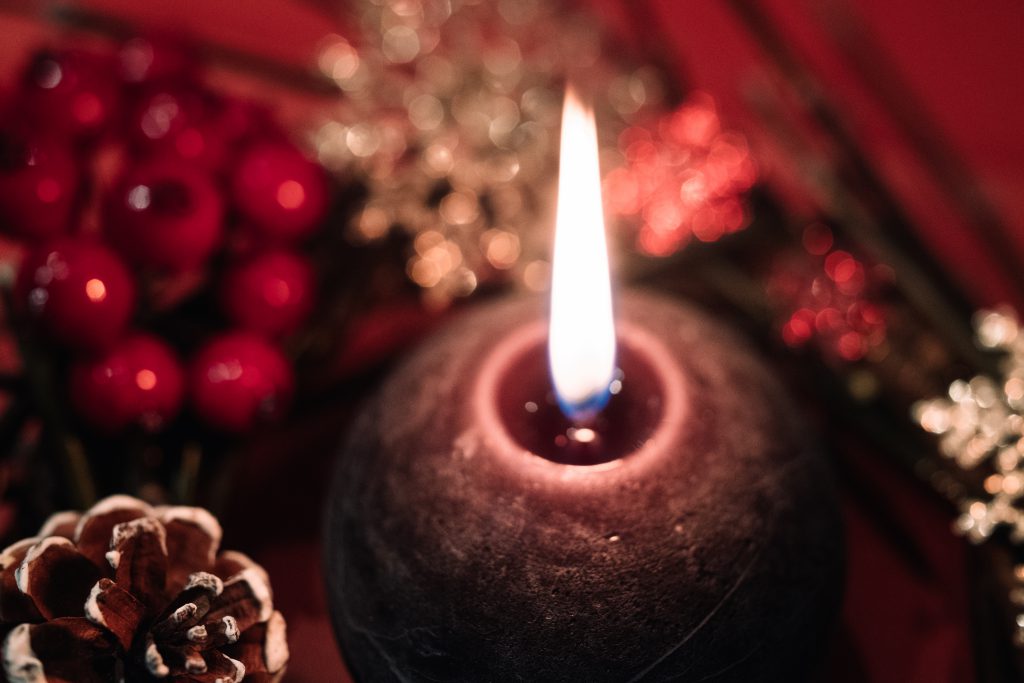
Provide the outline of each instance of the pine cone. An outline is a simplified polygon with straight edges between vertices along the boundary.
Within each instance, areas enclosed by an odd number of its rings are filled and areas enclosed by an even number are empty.
[[[84,514],[60,512],[45,523],[38,536],[15,543],[0,554],[0,627],[6,635],[3,645],[3,668],[9,683],[98,683],[144,681],[223,683],[279,681],[288,659],[284,617],[273,609],[269,578],[261,567],[240,552],[218,552],[222,531],[216,519],[204,509],[187,507],[153,507],[129,496],[114,496],[101,501]]]

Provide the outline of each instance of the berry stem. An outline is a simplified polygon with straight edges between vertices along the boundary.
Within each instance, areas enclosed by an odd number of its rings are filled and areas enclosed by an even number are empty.
[[[69,503],[76,508],[85,509],[97,501],[97,490],[89,462],[81,442],[69,435],[64,414],[57,398],[59,385],[54,376],[54,368],[44,355],[36,352],[40,345],[27,338],[24,325],[13,324],[11,329],[16,341],[23,366],[25,378],[32,401],[44,425],[35,449],[55,460],[54,466],[64,474],[66,491]],[[1,291],[5,309],[14,316],[13,295],[10,287],[2,287]]]
[[[194,505],[197,499],[198,483],[203,457],[203,447],[198,442],[192,441],[183,446],[176,485],[176,494],[179,504]]]

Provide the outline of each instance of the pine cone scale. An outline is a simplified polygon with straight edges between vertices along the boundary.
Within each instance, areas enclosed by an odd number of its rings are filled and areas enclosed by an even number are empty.
[[[284,620],[274,609],[268,574],[242,553],[220,552],[220,525],[208,512],[193,508],[154,508],[132,498],[117,496],[102,501],[81,516],[63,513],[45,523],[39,537],[19,542],[0,553],[0,627],[8,634],[3,644],[4,680],[14,683],[128,681],[167,681],[171,683],[230,683],[280,680],[288,659]]]
[[[275,611],[267,622],[259,624],[243,632],[237,643],[224,650],[228,655],[242,662],[246,667],[249,677],[257,681],[272,681],[277,679],[283,671],[289,657],[285,632],[286,626],[282,615]]]
[[[98,566],[104,566],[106,562],[106,555],[110,548],[113,529],[116,525],[151,515],[153,508],[142,501],[126,496],[113,496],[99,502],[81,516],[72,537],[81,553],[90,559]]]
[[[101,576],[101,570],[87,558],[79,552],[72,542],[62,537],[55,536],[43,539],[29,549],[15,573],[16,584],[20,592],[31,597],[37,609],[44,619],[51,620],[61,617],[82,616],[82,606],[92,587]]]
[[[223,580],[204,571],[190,575],[188,582],[175,599],[171,601],[166,609],[152,629],[153,636],[159,639],[171,638],[176,633],[182,633],[200,623],[209,612],[212,602],[223,590]]]
[[[40,683],[46,681],[73,681],[77,683],[108,683],[115,680],[117,665],[114,645],[107,632],[83,618],[65,617],[38,624],[22,624],[11,631],[4,643],[4,665],[9,683]]]
[[[243,631],[258,623],[266,622],[273,612],[272,602],[269,586],[261,574],[251,569],[246,569],[224,584],[224,590],[215,600],[207,617],[211,619],[221,619],[227,616],[233,616],[239,629]]]
[[[153,618],[166,604],[164,599],[168,566],[165,529],[155,518],[144,517],[116,525],[112,530],[111,549],[105,556],[115,573],[115,582],[134,595],[139,596],[147,608],[147,615]]]
[[[176,507],[158,509],[160,519],[167,531],[167,553],[170,560],[168,579],[169,586],[176,589],[185,584],[189,576],[198,569],[209,570],[214,566],[222,536],[222,531],[219,523],[213,515],[199,508],[188,508]]]
[[[24,622],[34,622],[42,619],[31,597],[22,592],[17,585],[16,573],[29,550],[38,542],[39,538],[28,538],[14,544],[5,550],[0,556],[0,623],[18,624]]]
[[[123,648],[129,649],[136,632],[145,616],[145,606],[130,593],[111,580],[104,578],[95,584],[85,604],[85,615],[92,623],[105,628],[115,636]]]

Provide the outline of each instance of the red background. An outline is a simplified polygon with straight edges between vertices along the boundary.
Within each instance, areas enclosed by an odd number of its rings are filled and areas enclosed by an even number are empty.
[[[876,498],[869,507],[858,496],[846,493],[846,507],[850,553],[848,587],[841,636],[830,660],[826,681],[961,683],[975,680],[970,634],[966,547],[949,533],[950,512],[922,489],[879,463],[860,460],[851,475]],[[930,123],[982,184],[1009,227],[1017,258],[1024,259],[1024,138],[1024,90],[1019,71],[1024,61],[1024,5],[1015,0],[988,0],[970,3],[947,0],[858,0],[855,10],[890,66],[885,71],[904,80],[906,97],[918,99]],[[310,415],[298,444],[293,435],[252,455],[247,484],[255,497],[285,494],[285,509],[242,506],[226,517],[227,544],[252,551],[271,570],[279,604],[288,618],[293,659],[287,681],[345,681],[323,607],[316,528],[326,445],[332,443],[331,420]],[[959,217],[909,149],[902,134],[827,37],[820,17],[835,0],[764,0],[760,3],[793,46],[839,99],[861,143],[912,212],[927,244],[978,305],[1020,299],[994,266],[971,227]],[[717,97],[725,118],[763,146],[765,173],[775,173],[772,146],[744,104],[743,89],[763,81],[766,71],[761,53],[723,0],[588,0],[606,14],[622,18],[627,35],[645,37],[639,44],[665,54],[680,76]],[[345,31],[345,6],[320,0],[250,0],[243,2],[219,0],[89,0],[78,5],[114,14],[142,27],[181,28],[206,39],[305,68],[314,63],[316,42],[327,33]],[[36,19],[46,4],[33,0],[13,0],[0,7],[0,74],[12,74],[29,49],[54,33]],[[871,510],[886,509],[919,554],[912,563],[902,542],[883,530]],[[302,454],[281,464],[280,451]]]

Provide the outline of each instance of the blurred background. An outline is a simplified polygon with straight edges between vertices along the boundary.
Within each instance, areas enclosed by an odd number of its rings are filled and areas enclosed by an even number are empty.
[[[1017,376],[1014,309],[1024,303],[1024,90],[1022,83],[1024,8],[1018,3],[893,0],[583,0],[571,3],[463,2],[435,22],[428,2],[84,0],[78,2],[0,1],[0,90],[8,119],[30,110],[39,49],[84,49],[115,56],[97,71],[119,80],[118,113],[97,137],[81,143],[83,181],[71,231],[103,234],[139,282],[131,325],[163,339],[182,360],[182,388],[157,420],[130,412],[115,426],[81,408],[106,389],[67,382],[82,363],[102,362],[39,335],[32,307],[19,311],[18,286],[7,287],[4,345],[4,488],[0,533],[9,542],[29,534],[55,509],[88,505],[97,495],[123,490],[157,502],[199,503],[215,510],[225,527],[225,546],[247,551],[270,572],[277,606],[288,619],[291,661],[285,681],[348,681],[332,635],[320,577],[319,529],[326,476],[347,418],[398,356],[471,301],[515,289],[545,291],[547,239],[540,210],[553,179],[549,102],[571,66],[605,77],[605,195],[621,249],[619,280],[695,299],[742,325],[790,381],[836,453],[848,533],[847,599],[822,681],[919,682],[1019,681],[1023,573],[1016,539],[970,519],[972,503],[1017,505],[1003,482],[1020,468],[986,459],[1009,441],[990,442],[973,462],[927,416],[987,403],[952,393],[951,404],[922,404],[960,378]],[[175,165],[204,166],[212,141],[231,139],[211,185],[225,196],[226,236],[171,267],[151,255],[165,248],[114,233],[104,196],[118,193],[121,175],[166,155],[146,126],[166,115],[164,84],[149,71],[128,83],[125,45],[140,35],[156,55],[198,66],[173,67],[175,108],[195,90],[214,103],[180,130],[197,130],[206,151],[195,153],[172,123]],[[293,201],[279,192],[270,209],[260,203],[262,177],[244,175],[256,152],[295,173],[300,203],[320,203],[307,222],[260,225],[259,217]],[[273,385],[259,396],[220,397],[196,386],[193,368],[218,355],[248,359]],[[518,37],[551,13],[568,23],[579,13],[588,18],[581,42],[593,59],[573,66]],[[2,253],[9,285],[42,238],[8,224]],[[290,284],[283,309],[249,308],[250,292],[268,280]],[[456,177],[449,137],[472,139],[474,178]],[[479,68],[456,39],[467,25],[493,50]],[[279,320],[273,330],[210,348],[220,335],[260,327],[253,320]],[[0,186],[4,215],[34,215]],[[971,319],[979,332],[1001,324],[1002,337],[976,344]],[[1001,306],[1000,318],[976,317],[974,311]],[[1005,418],[1020,408],[1007,389]],[[483,139],[472,113],[485,112]]]

